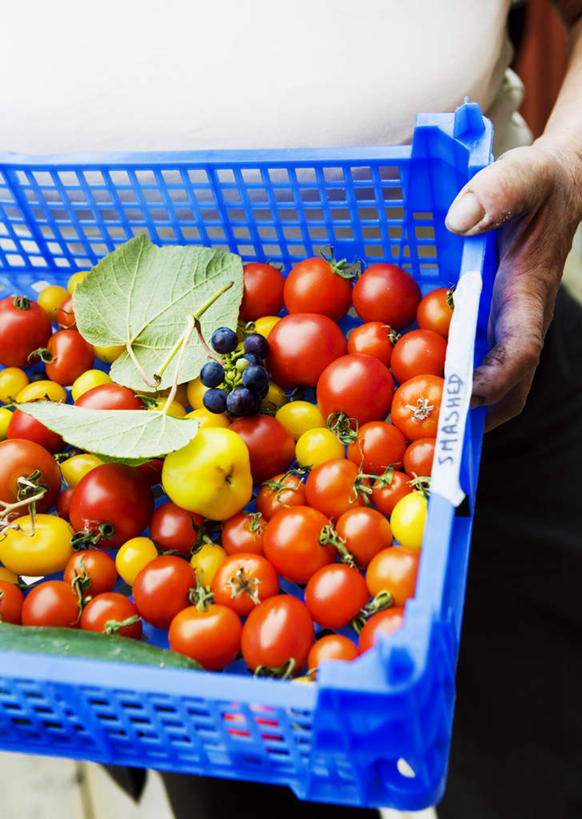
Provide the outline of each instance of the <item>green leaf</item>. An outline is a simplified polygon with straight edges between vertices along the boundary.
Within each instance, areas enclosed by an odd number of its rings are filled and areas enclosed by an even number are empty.
[[[216,327],[225,326],[236,329],[243,288],[243,272],[240,257],[228,252],[200,246],[155,246],[143,235],[130,240],[101,260],[74,292],[73,305],[78,329],[89,343],[99,346],[123,345],[131,348],[139,367],[127,351],[113,363],[110,373],[113,380],[131,388],[143,391],[154,389],[144,381],[143,372],[152,382],[185,330],[187,316],[197,312],[226,285],[233,284],[200,315],[203,337],[208,340]],[[179,376],[180,384],[196,377],[208,357],[198,338],[194,334],[186,346]],[[157,390],[171,386],[174,368],[170,366],[163,373]]]
[[[165,415],[158,411],[136,410],[96,410],[48,401],[15,404],[18,409],[32,416],[52,430],[60,434],[67,443],[110,460],[120,460],[126,463],[137,462],[161,456],[181,448],[190,442],[196,435],[198,428],[197,419],[182,419]]]

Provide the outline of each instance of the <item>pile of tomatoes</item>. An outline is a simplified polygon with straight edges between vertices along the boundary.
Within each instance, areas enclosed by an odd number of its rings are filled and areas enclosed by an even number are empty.
[[[67,289],[47,286],[35,301],[10,297],[0,303],[0,426],[0,619],[17,624],[80,628],[140,639],[144,621],[151,637],[198,661],[206,670],[224,669],[240,655],[253,673],[289,677],[306,671],[312,679],[322,659],[351,660],[372,646],[379,631],[391,633],[403,623],[405,601],[414,595],[443,384],[443,372],[452,307],[451,291],[441,287],[423,297],[411,275],[393,264],[374,263],[355,279],[344,263],[317,257],[299,262],[285,278],[274,265],[259,263],[246,264],[238,338],[259,333],[269,342],[265,366],[271,379],[258,414],[237,418],[205,409],[201,379],[180,385],[172,406],[166,408],[167,394],[143,396],[111,381],[105,367],[123,352],[123,348],[92,348],[76,329],[71,293],[87,273],[74,274]],[[72,449],[58,435],[10,404],[38,400],[71,401],[77,405],[97,409],[167,410],[173,416],[198,418],[199,433],[186,448],[135,468]]]

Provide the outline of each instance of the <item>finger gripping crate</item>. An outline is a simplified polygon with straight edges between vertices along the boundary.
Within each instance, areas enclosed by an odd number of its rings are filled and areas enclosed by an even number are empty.
[[[0,654],[0,749],[289,785],[300,798],[347,804],[419,809],[436,802],[444,791],[454,703],[454,684],[483,422],[482,410],[460,418],[458,456],[446,455],[450,440],[438,433],[444,461],[451,460],[468,499],[458,510],[444,493],[432,492],[415,599],[408,601],[402,629],[350,664],[325,664],[315,685],[252,678],[248,673],[206,673],[5,652]],[[19,292],[35,297],[46,283],[65,283],[73,272],[88,268],[132,236],[145,232],[155,244],[196,243],[232,249],[246,260],[267,258],[290,265],[330,244],[339,258],[396,262],[414,275],[424,292],[478,271],[483,275],[483,290],[468,349],[456,351],[472,365],[486,350],[486,327],[495,262],[493,237],[459,238],[444,229],[444,215],[457,192],[472,175],[491,161],[491,126],[474,104],[466,104],[454,114],[419,115],[411,146],[271,151],[220,151],[135,154],[91,154],[39,157],[0,153],[0,297]]]

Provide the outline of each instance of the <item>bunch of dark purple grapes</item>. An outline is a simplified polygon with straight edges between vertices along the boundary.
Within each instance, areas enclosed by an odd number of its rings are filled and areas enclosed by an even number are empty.
[[[269,377],[263,363],[269,351],[268,340],[263,336],[254,332],[245,338],[242,351],[235,352],[239,342],[236,333],[227,327],[221,327],[214,331],[211,338],[211,346],[217,354],[216,358],[204,364],[200,372],[201,383],[208,388],[203,397],[203,403],[207,410],[214,413],[226,412],[231,416],[236,417],[253,415],[259,412],[262,400],[267,394],[269,387]]]

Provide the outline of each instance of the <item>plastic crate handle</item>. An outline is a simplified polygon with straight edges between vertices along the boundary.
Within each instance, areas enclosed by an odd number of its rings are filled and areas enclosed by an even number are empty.
[[[465,494],[460,484],[460,474],[465,428],[469,410],[472,389],[475,347],[475,331],[483,282],[480,271],[474,270],[462,274],[454,293],[454,309],[451,322],[444,375],[443,397],[439,419],[435,451],[435,467],[431,483],[431,491],[443,497],[456,507],[463,501]]]

